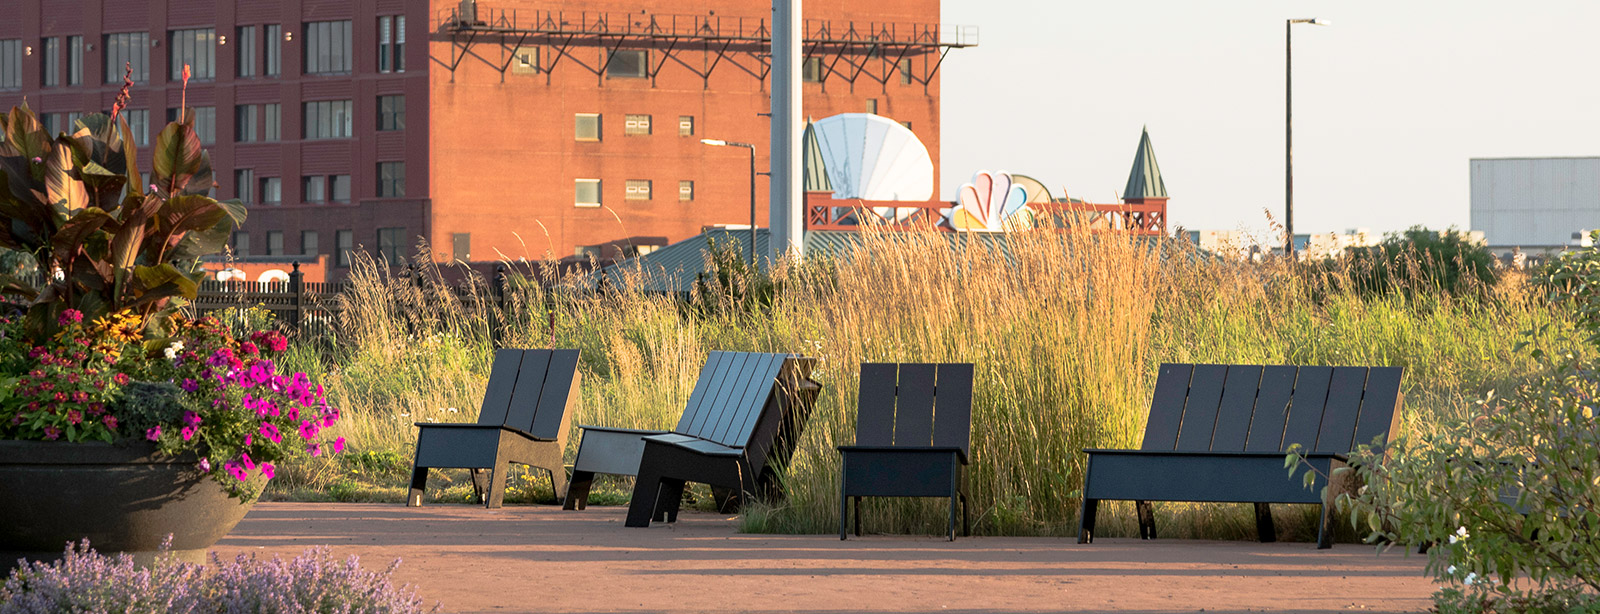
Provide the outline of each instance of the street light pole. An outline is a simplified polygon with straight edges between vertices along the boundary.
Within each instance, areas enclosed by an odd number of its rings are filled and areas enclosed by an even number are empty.
[[[1308,19],[1286,19],[1286,76],[1285,107],[1286,111],[1285,126],[1286,133],[1285,146],[1285,254],[1292,262],[1295,258],[1293,223],[1293,174],[1292,151],[1292,25],[1300,23],[1324,26],[1331,25],[1330,21],[1313,18]]]
[[[709,146],[726,147],[739,147],[746,148],[749,153],[749,195],[750,217],[750,239],[749,244],[752,272],[758,268],[756,241],[757,237],[756,214],[756,193],[755,146],[749,143],[731,142],[719,139],[701,139],[701,143]]]

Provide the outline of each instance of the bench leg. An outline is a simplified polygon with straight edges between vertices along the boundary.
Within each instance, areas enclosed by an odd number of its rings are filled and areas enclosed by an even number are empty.
[[[1274,522],[1271,513],[1270,504],[1262,503],[1254,503],[1256,521],[1258,532],[1258,540],[1262,543],[1271,543],[1276,541],[1276,535]]]
[[[1153,506],[1147,501],[1136,501],[1135,506],[1138,519],[1140,535],[1141,539],[1152,540],[1157,538],[1155,523],[1153,512]]]
[[[412,507],[420,507],[423,502],[427,476],[429,472],[429,468],[425,467],[414,467],[412,475],[410,487],[407,500],[407,506]]]
[[[849,497],[846,496],[841,488],[840,498],[839,535],[841,541],[847,540],[849,517]]]
[[[657,508],[662,479],[659,474],[654,471],[642,471],[636,479],[634,490],[629,504],[629,508],[625,523],[626,527],[648,527]]]
[[[563,501],[563,510],[581,510],[586,508],[587,501],[593,481],[594,473],[590,471],[574,470],[572,474],[566,495]]]
[[[1092,543],[1093,539],[1097,510],[1099,501],[1094,499],[1085,498],[1082,502],[1080,514],[1079,536],[1078,541],[1079,544],[1087,544]]]
[[[970,498],[964,493],[960,494],[962,506],[962,532],[963,536],[970,537]]]
[[[1327,549],[1332,547],[1333,531],[1333,516],[1334,506],[1325,501],[1321,506],[1321,510],[1319,522],[1318,541],[1317,549]]]
[[[686,484],[685,480],[669,479],[662,479],[657,510],[657,520],[672,523],[676,522]]]
[[[855,515],[854,516],[854,532],[857,537],[861,536],[862,515],[861,510],[862,497],[858,496],[854,498]]]
[[[504,491],[509,471],[509,465],[497,462],[497,466],[489,470],[489,484],[485,503],[486,509],[497,509],[503,506]]]

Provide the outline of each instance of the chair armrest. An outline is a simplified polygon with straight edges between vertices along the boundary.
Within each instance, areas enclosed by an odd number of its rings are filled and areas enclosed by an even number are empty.
[[[1102,449],[1084,448],[1083,452],[1092,456],[1097,454],[1110,455],[1160,456],[1181,457],[1275,457],[1282,458],[1289,452],[1279,451],[1253,451],[1249,452],[1243,451],[1234,452],[1216,451],[1135,450],[1123,449]],[[1324,453],[1308,452],[1300,455],[1310,458],[1330,458],[1344,462],[1348,461],[1346,453]]]
[[[666,430],[634,429],[587,425],[577,425],[580,429],[612,432],[621,433],[631,433],[643,435],[665,434],[671,432]]]
[[[969,464],[966,452],[958,447],[944,446],[853,446],[836,446],[841,454],[854,451],[871,452],[876,451],[914,453],[926,452],[931,453],[945,453],[954,452],[963,465]]]
[[[480,429],[489,430],[502,430],[511,432],[534,441],[556,441],[553,439],[549,439],[536,436],[516,428],[502,425],[486,425],[471,423],[447,423],[415,422],[413,425],[424,428],[434,428],[458,430]]]

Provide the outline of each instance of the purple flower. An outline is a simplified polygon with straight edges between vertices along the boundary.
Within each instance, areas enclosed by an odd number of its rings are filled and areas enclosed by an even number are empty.
[[[241,454],[241,458],[243,465],[247,471],[252,471],[256,469],[256,465],[248,455],[249,454],[245,453]]]
[[[161,427],[158,425],[147,430],[146,435],[147,440],[152,441],[158,441],[161,435]]]
[[[210,463],[209,459],[202,457],[199,462],[199,467],[202,472],[207,473],[211,471],[212,467]]]
[[[183,441],[189,441],[193,438],[197,431],[197,427],[191,426],[186,426],[181,429],[180,434]]]
[[[243,445],[248,448],[253,445],[253,434],[247,433]]]
[[[263,462],[259,465],[263,475],[268,479],[271,479],[275,477],[275,467],[270,463]]]
[[[62,312],[58,318],[58,325],[65,326],[72,324],[81,323],[83,318],[82,312],[75,309],[67,309]]]
[[[248,472],[238,463],[233,461],[229,461],[224,464],[224,468],[231,476],[240,481],[244,481],[248,479]]]
[[[185,411],[182,419],[184,424],[188,426],[197,426],[201,424],[202,420],[199,415],[192,411]]]
[[[44,435],[46,440],[55,440],[59,438],[61,433],[60,429],[53,426],[44,426]]]
[[[341,437],[337,437],[333,443],[333,452],[337,454],[338,453],[342,453],[345,447],[345,438]]]
[[[198,382],[191,378],[185,378],[180,387],[187,392],[196,392],[199,388]]]
[[[316,438],[319,430],[319,427],[312,421],[308,420],[301,423],[299,429],[299,433],[303,439],[310,440]]]
[[[259,433],[274,443],[281,443],[281,435],[279,429],[274,425],[268,422],[263,422],[259,429]]]
[[[307,445],[306,450],[310,456],[315,457],[320,456],[322,452],[320,444],[316,442],[312,442]]]

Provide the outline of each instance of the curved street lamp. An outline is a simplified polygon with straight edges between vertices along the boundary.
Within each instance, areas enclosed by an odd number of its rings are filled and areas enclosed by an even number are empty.
[[[755,182],[756,177],[755,164],[755,148],[753,144],[706,138],[708,139],[701,139],[701,143],[709,146],[724,147],[739,147],[746,148],[749,152],[749,178],[750,232],[750,249],[752,273],[758,268],[756,246],[757,231],[756,217]]]

